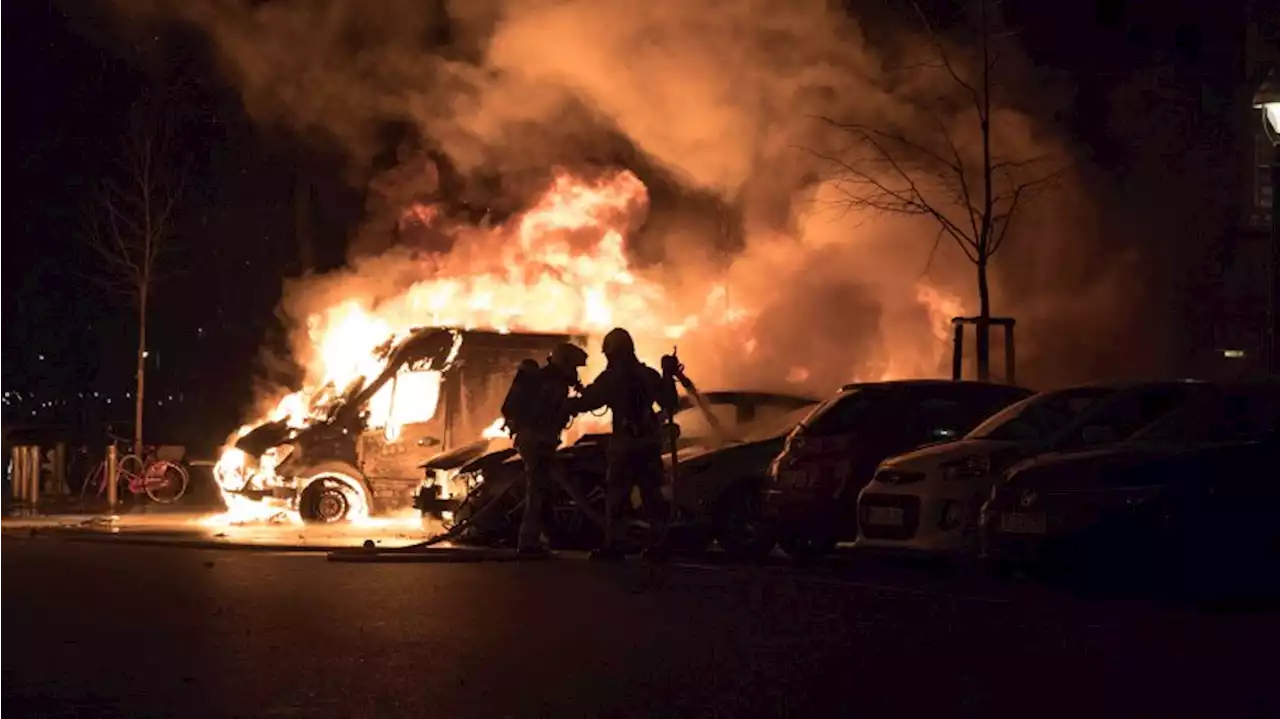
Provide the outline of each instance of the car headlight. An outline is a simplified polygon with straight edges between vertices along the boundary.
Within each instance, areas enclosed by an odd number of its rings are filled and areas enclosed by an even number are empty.
[[[941,475],[944,481],[954,481],[972,479],[985,476],[991,472],[991,461],[989,455],[972,455],[947,463],[941,467]]]

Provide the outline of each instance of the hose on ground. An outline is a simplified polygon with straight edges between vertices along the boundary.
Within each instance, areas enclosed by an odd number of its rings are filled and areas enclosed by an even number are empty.
[[[348,552],[363,553],[373,552],[384,554],[419,551],[461,537],[464,531],[480,520],[491,516],[494,510],[502,506],[500,502],[525,475],[521,474],[512,474],[500,481],[500,489],[478,509],[446,531],[420,542],[400,547],[388,548],[365,548],[348,550]],[[570,481],[560,473],[553,473],[553,477],[570,496],[576,506],[588,520],[602,529],[605,525],[603,516],[591,509],[585,496],[577,485]],[[517,510],[524,506],[526,500],[522,500],[513,508]],[[490,485],[486,488],[492,490],[494,486]]]

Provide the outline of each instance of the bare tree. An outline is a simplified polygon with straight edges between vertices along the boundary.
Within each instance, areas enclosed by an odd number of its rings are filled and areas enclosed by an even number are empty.
[[[991,259],[1002,248],[1015,214],[1032,194],[1061,175],[1066,168],[1065,160],[1054,155],[1010,156],[996,148],[1000,138],[998,128],[993,128],[992,97],[997,56],[992,49],[993,31],[986,0],[979,0],[980,43],[975,72],[965,70],[916,4],[912,4],[929,40],[930,57],[907,68],[912,73],[933,73],[940,76],[947,91],[929,99],[908,98],[913,124],[928,128],[914,133],[896,127],[880,127],[820,118],[852,142],[836,152],[820,155],[835,167],[834,185],[840,194],[837,202],[846,208],[929,217],[940,227],[934,245],[949,237],[976,267],[979,304],[976,350],[979,380],[990,379],[990,336],[991,305],[988,272]],[[963,127],[976,119],[977,141],[964,138]]]
[[[87,240],[100,259],[100,270],[93,278],[107,290],[128,301],[137,313],[136,380],[133,452],[142,452],[147,348],[148,311],[160,273],[162,259],[173,238],[174,213],[183,190],[185,174],[176,162],[172,122],[159,103],[143,103],[133,108],[115,167],[99,182],[86,212]]]

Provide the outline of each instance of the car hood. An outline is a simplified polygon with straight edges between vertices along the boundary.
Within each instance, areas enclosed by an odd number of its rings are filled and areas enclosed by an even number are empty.
[[[495,450],[505,449],[507,447],[494,447],[495,444],[501,445],[509,443],[498,442],[488,439],[480,439],[448,451],[437,454],[419,466],[421,469],[446,471],[456,469]]]
[[[1007,481],[1020,487],[1051,487],[1059,489],[1078,489],[1097,485],[1108,477],[1137,468],[1150,463],[1175,459],[1181,455],[1197,452],[1199,448],[1176,445],[1148,444],[1124,444],[1100,448],[1066,452],[1052,452],[1039,455],[1016,465],[1011,471]]]
[[[680,451],[678,455],[681,463],[686,464],[708,465],[720,462],[731,461],[743,455],[748,455],[772,448],[771,457],[781,451],[786,435],[782,434],[771,438],[761,439],[748,442],[739,442],[713,448],[701,447],[690,447]]]
[[[974,439],[962,439],[955,441],[926,446],[885,460],[881,466],[906,471],[927,471],[949,461],[977,455],[989,456],[1018,448],[1021,443],[1004,440]]]
[[[280,420],[259,425],[238,439],[234,446],[252,457],[259,457],[268,449],[285,443],[299,435],[300,431],[289,428],[285,420]]]

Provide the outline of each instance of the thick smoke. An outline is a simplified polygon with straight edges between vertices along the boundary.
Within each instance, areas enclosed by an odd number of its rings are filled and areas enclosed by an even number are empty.
[[[702,305],[713,278],[758,308],[760,314],[744,336],[689,338],[690,368],[705,383],[803,387],[823,394],[842,381],[893,374],[934,375],[947,371],[947,315],[977,311],[972,267],[949,241],[935,246],[936,226],[929,218],[842,212],[821,157],[842,143],[816,116],[930,133],[939,122],[964,140],[976,139],[964,93],[941,73],[894,74],[885,70],[928,45],[917,33],[881,30],[873,43],[863,26],[822,0],[737,0],[646,2],[627,0],[460,0],[456,2],[311,0],[253,3],[180,0],[118,0],[134,18],[179,19],[205,29],[253,117],[338,144],[348,155],[353,174],[369,185],[369,215],[352,246],[355,271],[288,283],[284,310],[295,321],[355,284],[374,297],[394,291],[422,271],[397,230],[406,206],[415,201],[470,208],[473,222],[499,222],[545,186],[549,166],[626,165],[651,188],[650,221],[633,236],[633,254],[678,298]],[[1010,250],[996,260],[996,313],[1023,314],[1023,325],[1079,315],[1109,303],[1113,292],[1096,266],[1062,265],[1097,227],[1090,203],[1069,175],[1057,185],[1070,210],[1028,205],[1015,226]],[[1065,154],[1064,146],[1015,108],[996,108],[1001,146],[1013,155]],[[1035,327],[1021,342],[1025,357],[1037,357]],[[1070,305],[1044,289],[1072,285]],[[389,142],[399,144],[395,161],[384,161]],[[911,100],[930,103],[937,111],[925,114]]]

